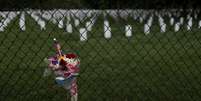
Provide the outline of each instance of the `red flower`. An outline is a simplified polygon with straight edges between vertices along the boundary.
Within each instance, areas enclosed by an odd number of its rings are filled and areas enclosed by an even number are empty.
[[[77,58],[77,55],[72,53],[68,53],[70,54],[66,54],[66,58],[72,59]]]
[[[60,65],[65,66],[67,64],[66,61],[65,61],[62,59],[61,58]]]

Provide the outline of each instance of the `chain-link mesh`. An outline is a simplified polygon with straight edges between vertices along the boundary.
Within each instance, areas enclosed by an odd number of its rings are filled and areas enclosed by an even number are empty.
[[[1,11],[0,14],[0,101],[65,101],[70,100],[69,94],[63,89],[55,86],[54,77],[43,77],[44,70],[47,66],[44,61],[46,57],[54,55],[55,51],[53,47],[53,38],[57,38],[62,46],[63,52],[73,52],[79,55],[81,62],[80,69],[80,76],[78,77],[79,101],[160,101],[164,100],[169,101],[199,101],[201,98],[200,86],[201,82],[201,21],[200,10],[193,10],[189,9],[185,10],[180,9],[158,10],[145,10],[141,9],[125,10],[67,10],[63,9],[47,10],[37,9],[39,10],[27,9],[19,11]]]

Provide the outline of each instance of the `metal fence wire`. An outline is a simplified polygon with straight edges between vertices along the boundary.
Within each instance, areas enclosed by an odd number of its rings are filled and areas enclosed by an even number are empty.
[[[200,9],[174,9],[148,10],[140,9],[92,10],[62,9],[45,10],[39,9],[26,9],[19,11],[0,11],[0,101],[66,101],[70,100],[69,92],[56,85],[54,79],[54,74],[47,77],[42,76],[47,65],[44,61],[44,59],[55,54],[53,43],[53,38],[57,38],[61,45],[63,52],[67,53],[72,52],[76,53],[80,59],[80,74],[78,77],[78,101],[168,101],[199,101],[201,98],[201,23]]]

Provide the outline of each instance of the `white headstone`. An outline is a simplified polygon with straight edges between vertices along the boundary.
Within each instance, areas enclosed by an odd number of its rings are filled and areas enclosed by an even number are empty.
[[[140,24],[141,23],[143,22],[143,18],[141,16],[139,19]]]
[[[68,21],[66,25],[66,30],[68,33],[72,33],[73,32],[72,27],[72,26]]]
[[[0,22],[1,24],[0,28],[1,26],[1,31],[4,31],[4,28],[8,26],[8,24],[12,21],[10,20],[14,20],[12,19],[18,15],[16,13],[11,11],[12,12],[9,12],[5,11],[7,12],[2,12],[2,15],[7,14],[6,15],[6,17],[0,20],[2,21]],[[2,16],[2,17],[3,17],[4,16]]]
[[[90,9],[89,11],[87,11],[86,15],[89,19],[92,15],[92,11]]]
[[[189,13],[187,16],[187,19],[190,19],[191,17],[191,15]]]
[[[10,11],[9,16],[8,14],[8,18],[12,20],[15,16],[16,18],[17,13],[16,15],[16,12]]]
[[[165,25],[164,20],[160,15],[159,18],[160,31],[162,33],[166,32],[166,23]]]
[[[4,24],[3,26],[2,22],[0,22],[0,32],[3,32],[4,30]]]
[[[7,27],[9,23],[10,23],[12,19],[8,18],[6,18],[3,23],[5,28],[6,27]]]
[[[24,31],[26,30],[25,21],[25,13],[23,11],[20,16],[19,23],[20,28],[23,32]]]
[[[33,12],[30,10],[26,12],[29,14],[31,14]],[[16,13],[21,13],[19,12],[18,12]]]
[[[172,26],[174,23],[174,18],[172,16],[170,19],[170,25]]]
[[[20,11],[17,11],[16,13],[17,15],[20,14]]]
[[[46,22],[41,19],[39,19],[38,21],[39,27],[40,25],[41,30],[45,30],[46,29],[45,25],[47,24],[44,23]]]
[[[86,41],[87,39],[87,32],[86,28],[81,28],[79,29],[80,37],[80,41]]]
[[[118,10],[119,16],[124,19],[127,20],[129,14],[127,10]]]
[[[194,17],[196,20],[198,16],[197,13],[194,13]]]
[[[93,23],[91,21],[87,21],[85,26],[87,30],[87,31],[91,31],[92,29]]]
[[[126,35],[125,33],[126,37],[131,37],[132,35],[132,26],[130,25],[126,25],[125,27],[125,31]]]
[[[199,28],[201,28],[201,20],[199,20],[198,27]]]
[[[167,24],[163,23],[161,25],[161,33],[167,32],[166,31],[166,25]]]
[[[184,18],[182,16],[180,19],[180,23],[182,26],[184,22]]]
[[[151,27],[152,25],[153,20],[153,16],[152,15],[149,19],[147,24]]]
[[[64,19],[61,19],[58,24],[58,27],[62,29],[64,27],[63,20]]]
[[[134,20],[137,20],[137,16],[134,12],[133,16]]]
[[[116,20],[118,20],[118,10],[107,10],[107,12],[110,16]]]
[[[134,20],[137,20],[137,13],[139,13],[135,10],[132,11],[132,16]]]
[[[176,23],[174,27],[174,31],[177,32],[179,31],[180,27],[180,23]]]
[[[109,25],[109,23],[106,19],[104,22],[104,37],[107,39],[111,38],[111,29]]]
[[[57,20],[56,19],[52,17],[51,20],[53,24],[57,24]]]
[[[0,12],[0,16],[3,16],[1,17],[6,18],[7,13],[6,15],[4,12]]]
[[[40,19],[39,18],[36,14],[36,12],[32,12],[34,13],[31,13],[31,17],[36,21]]]
[[[71,19],[69,11],[66,15],[67,17],[67,21],[69,21],[70,23]]]
[[[150,32],[150,26],[148,24],[144,24],[144,31],[145,35],[148,35]]]
[[[190,17],[187,24],[187,30],[191,30],[193,22],[192,21],[192,17]]]
[[[80,22],[78,19],[74,19],[74,23],[75,27],[79,26]]]
[[[168,13],[168,17],[171,17],[172,15],[169,11]]]
[[[162,17],[160,15],[159,17],[159,23],[163,23],[164,21]]]
[[[42,13],[42,18],[47,19],[45,20],[49,20],[53,17],[51,15],[48,11],[44,11],[43,15]]]

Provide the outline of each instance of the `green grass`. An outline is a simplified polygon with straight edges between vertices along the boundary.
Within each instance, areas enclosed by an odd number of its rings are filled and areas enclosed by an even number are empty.
[[[201,63],[201,30],[195,28],[193,31],[186,31],[185,26],[182,27],[182,31],[175,33],[169,25],[167,25],[168,31],[164,33],[160,33],[159,27],[156,21],[154,24],[149,35],[144,35],[143,30],[143,25],[133,20],[124,21],[121,19],[117,22],[110,18],[109,18],[112,29],[112,39],[105,39],[103,36],[103,20],[101,16],[94,26],[92,31],[88,33],[89,39],[85,42],[79,42],[79,36],[78,29],[74,29],[74,33],[70,34],[61,29],[49,22],[47,25],[47,30],[41,31],[36,22],[28,16],[26,16],[26,31],[24,32],[20,31],[18,24],[19,20],[15,19],[10,23],[5,32],[0,32],[0,101],[66,101],[67,96],[67,92],[61,88],[53,88],[54,80],[53,76],[46,78],[42,77],[44,69],[48,66],[43,62],[44,57],[54,55],[54,52],[52,39],[55,37],[60,41],[62,48],[65,52],[72,51],[76,53],[80,56],[81,63],[80,68],[81,68],[80,75],[78,78],[79,92],[79,101],[164,101],[197,101],[200,99],[201,79],[201,71],[200,67]],[[127,39],[124,35],[124,24],[131,24],[133,27],[133,36]],[[78,27],[83,27],[83,24]]]

